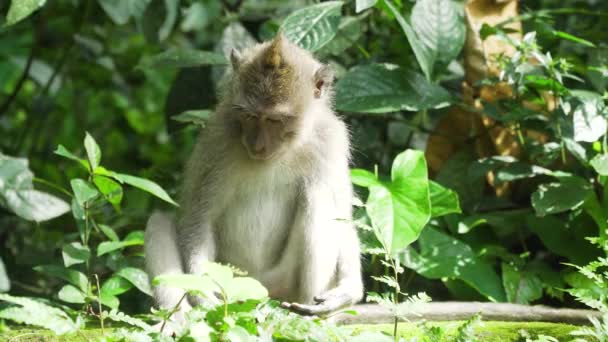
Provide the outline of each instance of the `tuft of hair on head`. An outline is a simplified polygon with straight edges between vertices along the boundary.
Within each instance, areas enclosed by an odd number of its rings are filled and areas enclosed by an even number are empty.
[[[276,36],[271,42],[269,46],[265,52],[263,56],[263,62],[264,66],[268,68],[273,69],[281,68],[283,61],[283,50],[285,43],[285,38],[282,32],[279,32]]]

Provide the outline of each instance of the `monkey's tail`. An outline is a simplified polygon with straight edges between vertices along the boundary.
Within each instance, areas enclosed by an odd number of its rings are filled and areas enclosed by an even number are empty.
[[[177,235],[172,215],[156,211],[152,214],[148,221],[145,233],[145,257],[146,271],[151,281],[159,275],[180,274],[184,273],[177,242]],[[153,288],[156,302],[162,308],[173,309],[186,293],[183,290],[164,286],[157,286]],[[185,298],[181,303],[181,312],[183,313],[191,308],[188,302]]]

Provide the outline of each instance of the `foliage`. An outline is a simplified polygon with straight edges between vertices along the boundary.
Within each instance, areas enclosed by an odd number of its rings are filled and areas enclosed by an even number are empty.
[[[120,326],[108,340],[160,338],[148,329],[153,317],[169,317],[170,311],[141,318],[136,313],[149,312],[151,287],[142,268],[143,223],[153,204],[173,206],[182,163],[191,149],[196,132],[214,108],[230,51],[273,37],[279,31],[295,43],[311,51],[336,70],[335,106],[351,128],[354,148],[352,181],[366,200],[355,216],[366,255],[365,276],[373,299],[390,307],[397,318],[401,310],[413,310],[405,294],[426,291],[432,298],[485,300],[575,306],[579,302],[606,311],[606,253],[603,248],[608,235],[608,95],[607,27],[605,2],[588,0],[530,1],[520,17],[526,34],[517,40],[508,26],[514,19],[480,29],[481,38],[506,42],[514,51],[493,61],[501,74],[470,85],[476,89],[500,89],[506,96],[481,97],[474,107],[459,86],[466,76],[464,0],[393,1],[389,0],[326,1],[94,0],[67,1],[17,0],[0,2],[0,206],[4,214],[0,218],[0,289],[16,295],[2,295],[0,313],[4,318],[33,324],[35,306],[57,332],[69,332],[93,321]],[[181,336],[218,336],[242,340],[255,335],[288,340],[351,337],[349,332],[320,320],[306,320],[277,308],[275,303],[266,301],[258,282],[231,274],[222,266],[209,266],[219,272],[180,279],[176,285],[199,284],[189,291],[223,293],[217,307],[201,309]],[[453,134],[441,130],[439,123],[458,107],[492,125],[472,134],[437,170],[426,171],[433,137]],[[508,154],[496,148],[482,148],[495,128],[514,138]],[[606,324],[598,321],[580,336],[600,336]],[[59,163],[58,155],[75,163]],[[44,302],[25,297],[53,298]]]

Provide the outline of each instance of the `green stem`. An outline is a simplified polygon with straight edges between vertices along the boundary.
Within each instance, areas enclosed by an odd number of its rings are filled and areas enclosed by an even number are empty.
[[[46,180],[40,178],[34,177],[32,180],[37,183],[43,184],[58,191],[59,191],[69,197],[73,197],[73,195],[68,191],[64,188],[60,186]]]
[[[160,333],[162,333],[165,327],[168,320],[172,315],[178,311],[183,301],[187,296],[187,291],[180,299],[171,311],[168,316],[164,318],[162,324],[161,323]]]
[[[102,335],[105,335],[104,326],[104,320],[102,308],[101,298],[101,294],[99,278],[97,274],[94,274],[94,276],[96,280],[98,296],[98,305],[100,321],[100,328],[101,326]]]

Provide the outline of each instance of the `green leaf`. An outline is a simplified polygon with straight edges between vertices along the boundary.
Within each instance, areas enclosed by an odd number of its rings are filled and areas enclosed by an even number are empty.
[[[366,204],[366,209],[376,236],[386,249],[392,252],[399,251],[415,241],[430,218],[431,212],[429,186],[426,162],[421,151],[407,150],[397,156],[393,162],[391,173],[391,182],[385,182],[377,184],[372,184],[369,188],[369,194]]]
[[[137,232],[141,234],[139,234],[128,237],[123,241],[105,241],[100,243],[97,248],[97,256],[101,256],[105,254],[109,253],[113,251],[123,249],[130,246],[144,245],[143,232]]]
[[[0,259],[0,293],[3,292],[8,292],[10,289],[10,280],[6,272],[6,269],[4,264],[1,258]]]
[[[303,48],[310,51],[316,51],[331,40],[337,32],[340,19],[341,9],[343,1],[329,1],[300,9],[290,14],[283,22],[280,30],[290,41]]]
[[[228,298],[228,302],[233,302],[249,300],[249,299],[260,300],[268,297],[268,292],[266,288],[258,281],[252,278],[246,277],[237,277],[232,279],[225,285],[224,289],[226,293]]]
[[[115,173],[113,172],[111,176],[115,179],[122,183],[126,183],[127,184],[145,191],[173,205],[178,206],[178,204],[157,184],[149,180],[125,174]]]
[[[433,57],[430,50],[426,49],[417,36],[414,30],[390,0],[385,0],[384,3],[389,10],[394,16],[402,29],[413,51],[417,61],[421,68],[427,80],[431,79],[432,72],[431,68],[433,60]]]
[[[532,195],[532,204],[538,216],[558,213],[575,209],[582,205],[591,192],[591,187],[589,183],[583,179],[576,177],[561,178],[559,182],[541,184]]]
[[[568,33],[561,31],[555,30],[554,29],[553,34],[557,37],[577,43],[585,46],[594,48],[597,47],[593,43],[589,41],[575,36]]]
[[[138,66],[138,68],[186,68],[207,65],[227,65],[228,63],[227,59],[222,55],[214,52],[189,49],[172,49],[144,59]]]
[[[55,151],[53,152],[56,154],[66,158],[69,159],[79,162],[85,169],[90,170],[90,166],[88,161],[84,159],[78,157],[66,149],[63,145],[59,145]]]
[[[0,319],[10,320],[19,323],[46,328],[52,331],[57,335],[61,335],[75,332],[80,328],[79,324],[75,323],[65,312],[61,310],[29,298],[19,297],[15,297],[5,294],[0,294],[0,301],[7,302],[19,306],[10,306],[0,310]]]
[[[357,66],[347,72],[336,84],[336,108],[341,111],[364,113],[386,113],[404,110],[414,111],[445,107],[451,102],[450,94],[440,86],[429,82],[421,75],[393,64],[372,64]]]
[[[85,203],[91,200],[97,196],[99,192],[87,182],[82,179],[76,178],[71,180],[70,184],[76,200],[80,206],[85,207]]]
[[[85,263],[90,257],[90,251],[88,246],[84,246],[79,242],[72,242],[63,246],[62,251],[62,255],[65,267],[69,267],[76,264]]]
[[[70,207],[66,202],[59,198],[49,194],[36,190],[22,190],[16,191],[8,189],[4,191],[4,198],[9,209],[19,216],[27,220],[38,222],[46,221],[60,216],[70,211]]]
[[[97,226],[102,233],[112,241],[118,241],[120,240],[117,234],[116,233],[110,226],[102,224],[97,225]]]
[[[179,122],[186,123],[190,123],[198,125],[205,127],[206,123],[209,118],[211,114],[211,110],[189,110],[173,116],[172,115],[171,119]]]
[[[55,265],[43,265],[32,268],[36,271],[39,272],[68,281],[70,283],[76,286],[81,290],[85,292],[88,290],[88,280],[86,276],[82,273],[78,271]]]
[[[60,290],[58,294],[58,298],[64,302],[80,304],[85,303],[86,298],[86,294],[74,286],[69,284],[63,286]]]
[[[49,220],[64,214],[69,211],[69,207],[67,203],[60,199],[52,195],[33,189],[33,174],[29,169],[27,159],[6,156],[0,153],[0,204],[24,219],[39,222]]]
[[[115,275],[122,277],[130,282],[142,292],[151,296],[153,295],[152,292],[149,279],[146,273],[142,270],[137,268],[131,267],[125,267],[115,272]]]
[[[357,42],[363,33],[363,17],[354,17],[350,16],[348,17],[343,17],[340,22],[336,36],[328,43],[316,52],[316,56],[324,56],[329,55],[340,56],[347,49]]]
[[[461,213],[461,211],[459,203],[458,194],[452,190],[444,187],[437,183],[433,181],[429,181],[430,200],[431,202],[431,217],[436,217],[443,216],[448,214],[457,213]]]
[[[355,12],[358,13],[359,13],[368,9],[372,7],[376,4],[378,0],[356,0],[355,7]]]
[[[154,286],[162,285],[170,287],[182,289],[189,292],[198,292],[212,296],[214,296],[214,293],[221,292],[221,290],[217,285],[210,277],[206,276],[190,274],[168,274],[164,275],[158,276],[152,281]]]
[[[130,290],[133,286],[131,282],[121,277],[117,276],[113,276],[105,281],[101,287],[101,293],[102,297],[107,296],[117,296],[126,292]]]
[[[88,159],[92,172],[99,166],[101,159],[101,150],[99,146],[91,135],[87,132],[84,140],[84,144]]]
[[[46,0],[12,0],[6,18],[6,25],[12,25],[24,19],[29,16],[35,11],[43,6],[46,2]]]
[[[508,302],[522,304],[529,304],[533,301],[541,298],[543,293],[543,283],[539,277],[532,273],[519,269],[514,266],[503,262],[502,265],[502,270],[503,282]]]
[[[93,175],[93,182],[97,188],[102,194],[106,200],[112,204],[118,210],[123,197],[123,190],[121,185],[115,181],[110,178],[103,176],[97,175]]]
[[[114,23],[121,25],[126,24],[131,16],[136,17],[136,18],[141,17],[151,0],[97,0],[102,8]]]
[[[446,65],[458,56],[464,44],[465,38],[465,25],[454,2],[449,0],[418,0],[413,8],[411,18],[412,26],[419,40],[422,47],[426,50],[424,54],[425,58],[424,62],[429,64],[422,69],[428,69],[429,74],[433,76],[433,67],[437,62]]]
[[[112,309],[118,309],[120,303],[119,299],[115,296],[107,293],[102,292],[100,298],[101,303],[106,306]]]
[[[351,179],[354,184],[363,187],[369,187],[373,185],[381,185],[380,181],[377,178],[374,174],[366,170],[362,169],[352,169],[351,172]]]
[[[603,98],[598,94],[593,92],[581,90],[573,90],[571,93],[579,103],[575,108],[572,116],[574,132],[574,141],[595,142],[606,133],[608,127],[608,123],[604,115],[608,112],[605,107]]]
[[[580,265],[586,264],[598,256],[599,249],[594,248],[589,241],[584,238],[588,234],[581,234],[585,232],[581,227],[574,226],[574,221],[567,222],[555,216],[550,215],[542,217],[537,217],[531,214],[525,215],[525,225],[540,238],[543,244],[551,253],[568,258],[570,261]],[[587,225],[586,221],[583,225]],[[598,228],[590,228],[594,230]]]
[[[417,252],[412,248],[407,248],[402,256],[404,266],[412,269],[424,277],[432,279],[452,278],[461,280],[492,301],[504,302],[506,298],[500,277],[496,273],[491,265],[478,257],[469,245],[431,227],[427,227],[422,233],[418,241],[421,250]]]
[[[608,176],[608,154],[598,154],[590,161],[590,165],[594,168],[597,173],[602,176]]]

